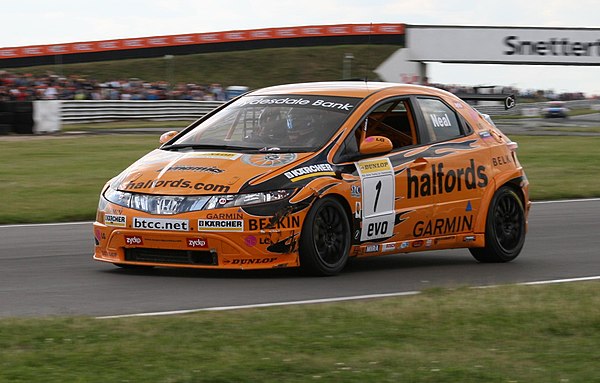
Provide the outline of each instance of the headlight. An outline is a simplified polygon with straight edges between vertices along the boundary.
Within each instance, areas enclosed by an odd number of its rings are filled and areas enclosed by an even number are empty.
[[[243,206],[262,203],[277,201],[288,197],[292,194],[293,190],[283,190],[268,192],[231,195],[203,196],[167,196],[132,193],[115,190],[110,187],[106,189],[103,196],[106,200],[117,205],[158,215],[176,214],[195,211],[238,206]]]
[[[212,196],[204,208],[205,210],[219,208],[223,208],[256,204],[271,202],[281,200],[287,198],[292,194],[292,190],[279,190],[276,191],[231,195]]]

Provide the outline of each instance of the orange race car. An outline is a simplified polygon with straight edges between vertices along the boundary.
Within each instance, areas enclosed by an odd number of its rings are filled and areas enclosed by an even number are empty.
[[[332,275],[341,272],[349,258],[440,249],[467,248],[479,262],[507,262],[518,256],[524,244],[529,207],[527,178],[516,156],[517,144],[501,133],[487,117],[453,94],[429,87],[371,82],[325,82],[276,86],[250,92],[209,113],[179,133],[172,131],[161,136],[161,145],[108,182],[102,191],[94,227],[95,259],[124,267],[160,266],[217,269],[245,269],[301,267],[316,275]]]

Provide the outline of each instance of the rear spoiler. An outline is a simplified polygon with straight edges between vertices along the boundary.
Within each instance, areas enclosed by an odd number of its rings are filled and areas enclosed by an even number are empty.
[[[516,104],[516,99],[514,94],[476,94],[460,93],[454,94],[463,100],[468,101],[502,101],[506,110],[513,108]]]

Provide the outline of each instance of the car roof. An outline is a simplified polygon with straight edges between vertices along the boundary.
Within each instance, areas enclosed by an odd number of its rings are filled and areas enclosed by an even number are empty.
[[[447,95],[448,93],[439,89],[416,85],[403,84],[384,82],[352,81],[334,81],[330,82],[318,82],[278,85],[257,90],[250,93],[248,95],[256,96],[290,94],[298,94],[349,97],[353,97],[364,98],[378,91],[385,90],[392,90],[398,94],[432,94]]]

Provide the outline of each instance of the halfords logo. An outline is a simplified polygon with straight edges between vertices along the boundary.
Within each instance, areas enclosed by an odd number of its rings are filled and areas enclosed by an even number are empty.
[[[413,198],[424,197],[459,191],[466,189],[470,190],[478,188],[485,188],[488,184],[488,178],[485,166],[481,165],[476,167],[473,159],[470,159],[470,166],[463,168],[445,170],[443,163],[431,166],[431,173],[424,173],[419,176],[413,175],[411,169],[407,169],[407,198]]]
[[[130,236],[126,235],[124,236],[125,242],[125,244],[131,246],[143,246],[144,243],[142,238],[138,236]]]
[[[132,181],[122,184],[121,187],[125,190],[133,190],[153,188],[182,188],[206,191],[210,191],[216,193],[224,193],[229,192],[230,186],[199,182],[194,184],[190,181],[182,178],[177,180],[152,180],[137,182]]]
[[[207,248],[208,244],[207,239],[202,237],[197,237],[199,238],[186,238],[187,246],[191,248]]]

